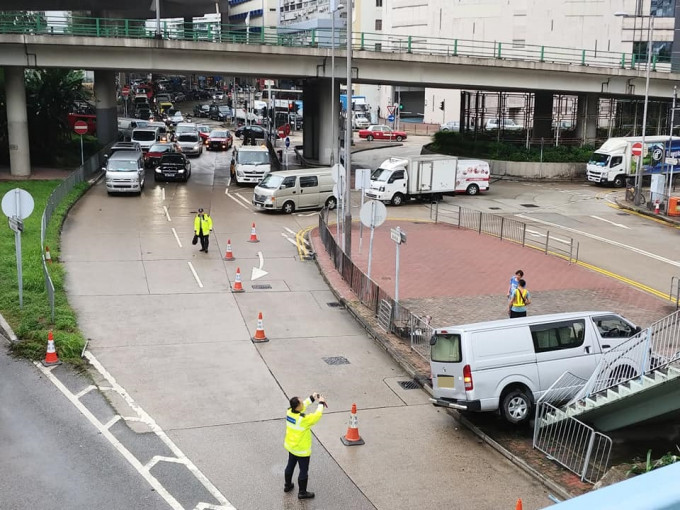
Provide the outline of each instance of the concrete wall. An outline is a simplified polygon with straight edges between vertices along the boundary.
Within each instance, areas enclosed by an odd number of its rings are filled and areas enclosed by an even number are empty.
[[[529,179],[562,180],[568,180],[581,179],[585,177],[586,167],[586,163],[556,163],[522,162],[504,161],[488,160],[491,170],[492,177],[513,177]]]

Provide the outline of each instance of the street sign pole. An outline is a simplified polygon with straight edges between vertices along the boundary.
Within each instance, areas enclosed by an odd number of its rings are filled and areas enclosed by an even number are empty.
[[[371,230],[369,242],[369,250],[368,261],[367,276],[370,280],[371,275],[373,243],[374,237],[375,223],[376,205],[375,201],[371,201],[371,219],[370,226]]]
[[[396,258],[395,281],[395,302],[398,303],[399,299],[399,278],[400,256],[400,247],[401,241],[396,243]],[[400,229],[401,228],[397,227],[397,230],[400,234]]]
[[[32,196],[27,191],[18,188],[9,191],[3,196],[1,205],[3,213],[8,217],[10,227],[15,233],[15,246],[17,265],[18,289],[20,309],[23,309],[23,285],[22,262],[21,235],[23,228],[23,220],[30,216],[34,208],[34,201]]]
[[[382,225],[386,219],[387,215],[386,207],[383,203],[376,200],[370,200],[363,204],[360,211],[361,224],[371,229],[369,244],[368,264],[367,275],[370,280],[372,265],[372,257],[374,234],[375,227]]]
[[[83,140],[83,136],[81,133],[80,138],[80,143],[81,161],[81,166],[85,165],[84,164],[84,159]]]

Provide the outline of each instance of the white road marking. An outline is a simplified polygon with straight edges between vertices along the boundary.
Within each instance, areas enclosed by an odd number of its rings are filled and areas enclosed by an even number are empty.
[[[184,454],[150,416],[132,398],[125,389],[121,387],[113,377],[101,364],[91,352],[86,351],[84,355],[90,363],[107,381],[111,386],[126,402],[130,408],[138,414],[140,421],[146,424],[161,440],[177,458],[183,461],[187,467],[192,473],[219,503],[219,506],[211,505],[204,503],[198,504],[202,508],[212,508],[216,510],[236,510],[233,506],[208,479]],[[135,467],[143,468],[137,459],[130,455],[136,463]],[[147,475],[157,482],[147,471]],[[162,491],[167,492],[161,485]],[[40,369],[43,365],[38,364]],[[180,506],[176,507],[171,508],[183,508]]]
[[[120,415],[115,415],[111,420],[104,425],[105,429],[109,429],[122,418]]]
[[[162,188],[161,189],[162,200],[165,201],[166,198],[165,189],[164,187]]]
[[[625,249],[653,259],[676,267],[680,267],[680,263],[637,248],[592,234],[556,224],[519,214],[517,217],[555,227],[587,237],[598,241]]]
[[[203,285],[197,273],[194,268],[192,263],[189,261],[187,262],[194,277],[197,282],[199,287],[203,289]]]
[[[169,223],[171,220],[171,216],[170,218],[169,212],[167,206],[164,205],[163,208],[168,221]]]
[[[173,226],[172,231],[174,235],[176,240],[179,247],[180,248],[182,248],[183,247],[181,242],[176,231],[174,227]]]
[[[251,209],[236,198],[235,199],[234,194],[229,194],[228,197],[234,201],[239,205],[250,211]]]
[[[229,191],[229,187],[227,186],[225,189],[225,195],[228,195]]]
[[[234,193],[236,194],[234,195],[242,201],[249,206],[251,205],[251,202],[247,199],[238,193]]]
[[[294,240],[286,236],[285,235],[286,240],[290,242],[292,244],[297,247],[297,242]]]
[[[531,233],[533,236],[540,237],[546,237],[546,234],[535,231],[528,228],[527,227],[527,232]],[[551,235],[551,239],[565,244],[570,245],[571,243],[572,242],[568,241],[552,236]]]
[[[319,213],[313,212],[311,213],[296,213],[296,216],[312,216],[317,214]]]
[[[74,396],[79,399],[81,398],[88,393],[93,390],[97,387],[93,385],[89,385],[89,386],[82,390]]]
[[[267,275],[269,272],[262,270],[264,263],[264,258],[262,252],[258,250],[258,255],[260,263],[259,268],[253,267],[251,275],[251,281],[253,281]]]
[[[625,225],[617,223],[594,215],[592,215],[589,217],[596,219],[613,225],[622,228],[629,229],[629,227]]]
[[[100,421],[64,386],[62,382],[51,373],[51,368],[44,367],[38,362],[34,362],[37,367],[88,420],[136,470],[149,484],[169,505],[172,509],[179,510],[183,510],[182,506],[149,471],[145,469],[139,461]]]
[[[297,232],[296,232],[289,228],[288,227],[284,227],[286,231],[293,235],[297,235]]]
[[[146,470],[150,470],[159,462],[165,462],[183,464],[187,463],[185,459],[180,459],[173,457],[161,456],[157,455],[152,458],[145,466]]]

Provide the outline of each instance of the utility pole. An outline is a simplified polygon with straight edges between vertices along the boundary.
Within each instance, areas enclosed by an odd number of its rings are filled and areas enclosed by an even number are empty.
[[[346,27],[347,79],[346,81],[347,85],[346,96],[347,98],[345,134],[345,158],[344,162],[345,168],[345,179],[344,200],[346,204],[344,218],[344,252],[351,261],[351,236],[352,232],[351,199],[351,152],[352,130],[352,117],[351,113],[352,103],[352,30],[353,8],[353,1],[349,0],[346,5],[347,12]]]

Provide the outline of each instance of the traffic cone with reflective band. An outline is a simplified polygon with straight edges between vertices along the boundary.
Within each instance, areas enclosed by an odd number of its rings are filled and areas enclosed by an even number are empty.
[[[658,199],[655,203],[654,211],[657,216],[660,212],[660,205]]]
[[[48,334],[48,342],[47,347],[46,356],[42,363],[46,367],[58,365],[62,363],[58,358],[55,347],[53,335],[52,330]]]
[[[361,445],[365,444],[364,440],[360,437],[358,428],[357,409],[356,405],[354,402],[352,405],[348,429],[345,436],[341,437],[342,443],[347,446],[357,445]]]
[[[232,251],[230,238],[227,242],[227,244],[226,253],[224,259],[226,261],[231,261],[235,260]]]
[[[245,292],[245,290],[243,289],[241,277],[240,268],[237,268],[235,278],[234,284],[231,290],[233,294],[234,293],[238,293]]]
[[[521,498],[520,497],[517,501],[515,510],[523,510],[523,506]]]
[[[252,223],[250,239],[247,241],[253,243],[257,243],[259,242],[259,238],[258,240],[257,236],[255,224],[254,222]]]
[[[52,263],[52,260],[49,248],[50,247],[46,245],[45,248],[45,259],[47,263]]]
[[[251,339],[253,343],[262,343],[270,341],[266,336],[263,327],[263,316],[262,312],[259,312],[257,323],[257,326],[255,334]]]

